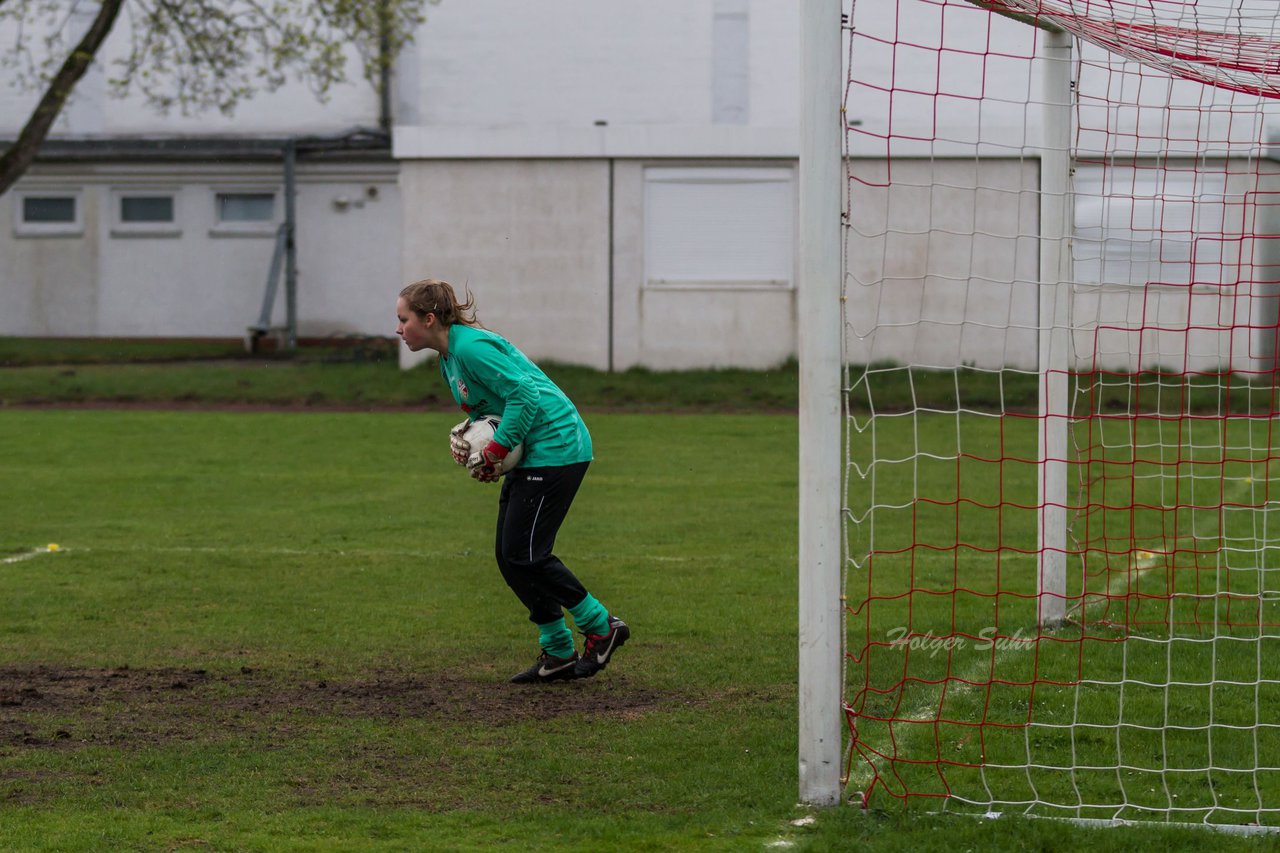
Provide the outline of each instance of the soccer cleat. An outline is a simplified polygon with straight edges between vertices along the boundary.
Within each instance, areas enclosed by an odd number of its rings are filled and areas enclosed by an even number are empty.
[[[559,657],[542,650],[537,660],[531,667],[516,674],[509,679],[511,683],[525,684],[534,683],[545,683],[560,680],[572,679],[576,677],[576,664],[580,661],[576,651],[569,657]]]
[[[607,665],[613,653],[630,638],[630,630],[626,623],[616,617],[608,616],[608,632],[603,635],[587,634],[585,648],[575,667],[575,678],[585,678],[593,676]]]

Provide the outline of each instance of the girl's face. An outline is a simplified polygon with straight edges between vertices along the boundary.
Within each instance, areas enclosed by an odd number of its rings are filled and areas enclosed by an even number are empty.
[[[424,318],[420,318],[409,306],[404,297],[400,297],[397,303],[396,312],[398,323],[395,333],[402,338],[406,346],[412,351],[416,352],[426,347],[430,336],[430,331],[424,322]],[[434,317],[428,313],[427,318]]]

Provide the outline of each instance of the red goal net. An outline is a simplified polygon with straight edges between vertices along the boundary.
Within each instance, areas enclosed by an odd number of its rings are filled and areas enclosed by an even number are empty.
[[[1280,516],[1277,509],[1277,333],[1280,310],[1280,115],[1280,4],[1263,0],[974,0],[857,0],[848,7],[846,262],[846,690],[850,797],[932,798],[953,807],[1099,819],[1140,818],[1242,825],[1280,825]]]

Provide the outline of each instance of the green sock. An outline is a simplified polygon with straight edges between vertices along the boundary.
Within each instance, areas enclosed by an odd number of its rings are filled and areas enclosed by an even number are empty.
[[[538,625],[540,646],[549,654],[563,658],[572,656],[575,650],[573,637],[563,617],[552,622]]]
[[[585,634],[604,635],[608,630],[608,621],[609,613],[601,603],[588,593],[584,599],[577,605],[568,609],[579,629]]]

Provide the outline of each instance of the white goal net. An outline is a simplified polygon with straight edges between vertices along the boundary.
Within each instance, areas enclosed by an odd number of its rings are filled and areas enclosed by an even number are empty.
[[[1142,819],[1244,826],[1280,827],[1280,510],[1277,332],[1280,322],[1280,130],[1280,4],[1270,0],[855,0],[845,5],[845,525],[845,792],[856,801],[933,800],[952,808],[1103,820]]]

